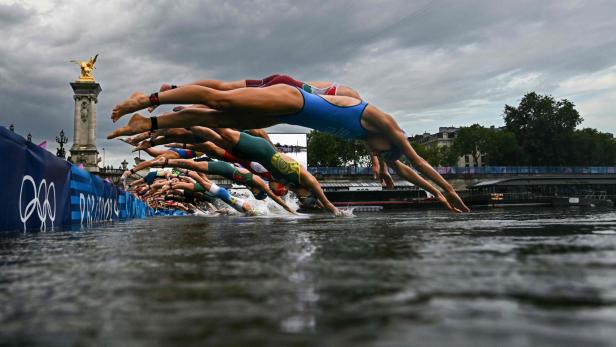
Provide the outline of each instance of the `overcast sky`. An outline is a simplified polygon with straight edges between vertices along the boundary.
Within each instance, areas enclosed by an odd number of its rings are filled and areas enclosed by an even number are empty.
[[[0,125],[14,124],[19,134],[31,133],[36,141],[49,140],[55,153],[55,136],[62,128],[72,140],[74,103],[69,82],[77,78],[80,69],[67,61],[100,53],[94,76],[104,89],[99,97],[97,127],[99,152],[106,148],[106,164],[117,164],[124,158],[132,158],[128,146],[118,141],[107,141],[104,136],[115,127],[109,118],[111,107],[134,91],[152,92],[163,82],[181,83],[201,78],[232,80],[264,77],[273,73],[286,73],[302,80],[329,80],[353,86],[368,101],[393,115],[409,134],[438,131],[438,126],[503,125],[502,112],[505,104],[516,105],[525,93],[533,91],[573,101],[585,120],[582,126],[609,132],[616,132],[616,36],[616,1],[474,1],[470,0],[432,1],[393,0],[389,1],[155,1],[85,1],[0,1]]]

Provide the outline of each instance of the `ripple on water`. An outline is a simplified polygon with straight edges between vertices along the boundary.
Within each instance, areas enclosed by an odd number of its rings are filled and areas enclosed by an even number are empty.
[[[405,345],[422,340],[434,345],[497,345],[503,346],[580,344],[609,345],[616,337],[616,237],[616,213],[606,210],[521,208],[517,209],[489,209],[458,215],[442,211],[411,211],[388,213],[355,213],[353,218],[335,218],[329,215],[264,215],[253,219],[240,216],[156,218],[108,224],[82,231],[15,234],[0,237],[0,343],[52,345],[93,344],[130,345],[171,344],[196,345],[350,345],[375,344]]]

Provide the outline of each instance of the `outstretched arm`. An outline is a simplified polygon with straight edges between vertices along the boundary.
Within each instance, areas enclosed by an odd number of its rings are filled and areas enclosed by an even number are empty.
[[[328,200],[323,191],[318,181],[310,174],[306,170],[302,169],[301,174],[300,172],[302,184],[306,186],[310,191],[314,192],[318,199],[323,205],[327,209],[336,216],[340,216],[342,214],[339,209],[338,209]]]
[[[391,141],[399,147],[417,170],[426,176],[444,190],[448,200],[451,204],[453,206],[464,212],[470,212],[470,210],[459,196],[454,189],[427,161],[417,154],[408,141],[404,133],[390,116],[386,116],[388,117],[378,126],[382,129],[390,136]]]
[[[424,179],[408,166],[398,160],[392,163],[392,168],[402,177],[409,182],[413,183],[429,192],[437,198],[445,207],[454,212],[462,212],[456,208],[451,206],[451,205],[439,190],[432,186],[429,182]]]
[[[405,141],[408,147],[409,148],[404,151],[409,153],[408,157],[416,168],[443,189],[449,200],[452,205],[461,211],[470,212],[470,210],[459,196],[453,187],[424,159],[417,154],[407,141]]]
[[[253,175],[253,182],[254,182],[256,186],[265,191],[268,196],[278,204],[284,208],[284,209],[293,214],[297,213],[289,207],[284,201],[283,199],[273,193],[267,184],[259,177],[255,175]]]
[[[370,147],[366,144],[369,153],[372,169],[373,179],[375,180],[379,180],[380,166],[379,158],[374,151],[372,151]]]
[[[383,161],[380,157],[376,157],[379,163],[379,170],[378,175],[382,185],[383,185],[388,189],[393,189],[394,187],[394,182],[389,172],[388,166],[384,160]]]

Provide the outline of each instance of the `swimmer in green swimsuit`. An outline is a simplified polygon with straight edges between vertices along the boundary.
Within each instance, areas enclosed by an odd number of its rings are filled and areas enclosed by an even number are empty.
[[[299,196],[305,191],[312,192],[318,199],[325,208],[335,215],[341,215],[340,211],[328,200],[316,178],[311,174],[294,159],[284,154],[278,152],[269,142],[262,138],[253,136],[246,133],[226,128],[213,129],[197,126],[191,128],[194,134],[214,143],[242,159],[257,162],[261,164],[266,168],[276,181],[284,184]]]
[[[196,126],[190,128],[194,135],[206,141],[198,144],[171,144],[171,146],[180,146],[193,149],[201,150],[225,160],[231,155],[238,157],[244,163],[259,163],[268,170],[264,173],[273,177],[267,179],[271,189],[276,191],[276,195],[284,195],[284,189],[280,188],[279,183],[285,184],[301,198],[305,194],[316,196],[322,205],[337,216],[340,212],[326,197],[317,180],[294,159],[278,152],[263,136],[257,137],[231,129],[212,129],[204,127]]]

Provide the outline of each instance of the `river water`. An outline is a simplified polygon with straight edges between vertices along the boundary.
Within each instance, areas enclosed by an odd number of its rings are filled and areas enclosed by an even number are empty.
[[[413,211],[389,213],[357,213],[355,217],[335,218],[323,215],[290,218],[272,217],[164,217],[107,224],[84,231],[62,231],[0,235],[0,345],[96,345],[119,346],[217,345],[234,346],[538,346],[604,346],[616,344],[616,212],[610,210],[509,208],[478,210],[470,214],[456,215],[443,211]]]

